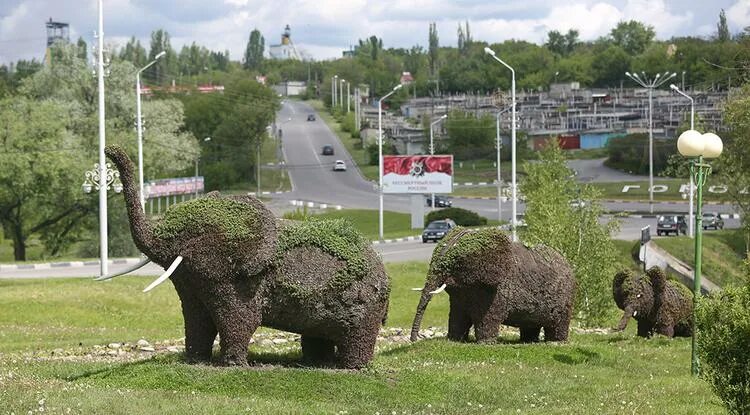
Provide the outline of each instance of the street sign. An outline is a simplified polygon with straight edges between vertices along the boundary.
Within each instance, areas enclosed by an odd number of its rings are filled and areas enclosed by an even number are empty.
[[[650,225],[641,229],[641,236],[640,241],[641,245],[645,245],[647,243],[651,240],[650,229]]]
[[[411,156],[383,156],[383,193],[452,193],[453,155],[413,155]]]

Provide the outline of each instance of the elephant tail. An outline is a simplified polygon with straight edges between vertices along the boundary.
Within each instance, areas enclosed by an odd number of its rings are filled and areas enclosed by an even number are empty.
[[[445,278],[433,278],[432,276],[428,276],[428,278],[423,289],[413,322],[411,331],[410,340],[413,342],[417,340],[421,323],[427,306],[433,295],[443,291],[445,288]]]

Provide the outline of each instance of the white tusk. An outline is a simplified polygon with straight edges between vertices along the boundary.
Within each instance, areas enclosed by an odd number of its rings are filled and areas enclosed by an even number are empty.
[[[421,291],[424,289],[422,288],[411,288],[412,291]]]
[[[445,284],[444,284],[436,290],[435,291],[431,291],[430,294],[438,294],[444,291],[447,285]]]
[[[633,316],[634,318],[637,314],[637,310],[633,312]]]
[[[143,290],[143,293],[148,292],[157,286],[162,283],[171,276],[182,261],[184,257],[178,256],[166,271],[158,278]]]
[[[146,257],[139,262],[131,267],[128,268],[119,272],[114,273],[103,276],[97,277],[94,281],[103,281],[107,280],[123,275],[127,274],[141,268],[152,261]]]

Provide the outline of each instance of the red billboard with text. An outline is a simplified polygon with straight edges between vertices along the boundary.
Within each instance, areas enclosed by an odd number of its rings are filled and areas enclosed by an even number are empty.
[[[413,155],[411,156],[383,156],[383,193],[452,193],[453,155]]]

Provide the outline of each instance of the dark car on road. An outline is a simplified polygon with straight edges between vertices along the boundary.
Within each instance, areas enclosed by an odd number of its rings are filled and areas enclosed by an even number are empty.
[[[448,197],[436,195],[434,197],[436,207],[451,207],[452,205],[452,201],[447,198]],[[428,207],[432,207],[432,199],[431,195],[427,195],[426,198],[426,204]]]
[[[313,114],[309,114],[307,117],[307,121],[315,121],[316,119],[315,115]]]
[[[334,155],[334,149],[332,145],[324,145],[322,148],[322,155]]]
[[[704,230],[711,228],[715,229],[715,230],[719,229],[723,229],[724,225],[723,219],[719,213],[715,212],[706,212],[708,213],[703,213],[702,218],[702,226]]]
[[[422,242],[425,243],[429,241],[434,241],[436,242],[443,238],[452,228],[456,226],[455,222],[449,218],[444,220],[439,220],[430,222],[424,230],[422,234]]]
[[[664,215],[658,217],[657,224],[657,235],[668,235],[673,232],[677,236],[681,233],[686,235],[688,226],[685,217],[681,215]]]

